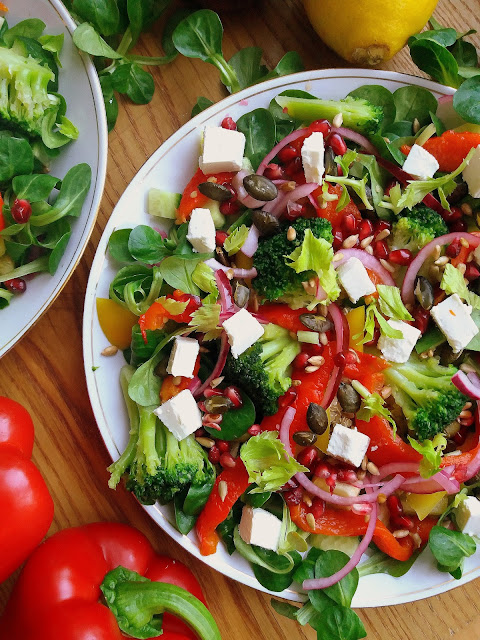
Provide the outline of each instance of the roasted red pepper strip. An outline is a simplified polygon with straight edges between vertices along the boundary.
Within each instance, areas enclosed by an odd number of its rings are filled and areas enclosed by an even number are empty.
[[[91,638],[102,640],[120,640],[125,637],[120,631],[114,616],[101,602],[100,586],[107,572],[121,565],[155,581],[170,583],[184,588],[205,604],[201,588],[196,579],[187,567],[170,558],[158,556],[145,536],[136,529],[120,523],[94,523],[88,525],[64,530],[54,535],[36,549],[25,566],[10,598],[4,616],[0,621],[0,637],[15,640],[84,640]],[[182,620],[166,613],[163,619],[164,632],[160,637],[165,640],[194,640],[198,637]]]
[[[452,456],[446,455],[442,458],[441,467],[447,467],[452,465],[456,466],[453,472],[453,476],[460,482],[464,482],[467,478],[467,467],[472,460],[478,455],[480,455],[480,423],[477,418],[475,432],[468,435],[463,445],[459,447],[462,452],[460,455]]]
[[[182,313],[174,315],[169,312],[160,302],[156,301],[150,306],[146,313],[139,317],[138,323],[145,341],[146,341],[146,330],[152,330],[161,329],[170,318],[179,323],[189,323],[192,313],[198,309],[200,304],[194,296],[184,293],[179,290],[176,290],[171,294],[164,296],[168,299],[172,299],[179,302],[188,302],[186,309]]]
[[[318,216],[329,220],[333,227],[336,227],[340,225],[345,215],[349,213],[353,214],[357,220],[361,220],[361,214],[358,208],[351,199],[345,207],[339,211],[337,211],[337,206],[342,193],[342,186],[328,183],[328,193],[338,197],[334,200],[330,200],[323,203],[324,206],[317,209]],[[318,187],[312,194],[312,195],[316,202],[323,194],[322,187]]]
[[[169,374],[164,377],[162,383],[160,390],[160,398],[163,403],[167,401],[184,390],[189,388],[192,381],[192,378],[182,377],[179,383],[175,385],[175,376]],[[200,358],[198,355],[192,375],[196,376],[200,368]]]
[[[39,471],[31,460],[34,438],[34,429],[32,420],[26,409],[11,399],[0,396],[0,578],[0,582],[6,579],[27,557],[40,542],[47,532],[53,519],[54,505],[47,487]]]
[[[389,366],[387,362],[381,358],[374,355],[355,351],[358,361],[354,363],[347,363],[344,370],[344,376],[353,380],[357,380],[363,384],[370,392],[378,392],[384,385],[384,377],[382,372]]]
[[[423,148],[433,155],[439,163],[440,167],[440,171],[451,172],[455,170],[461,163],[471,149],[480,145],[480,134],[471,132],[457,132],[448,130],[438,137],[432,137],[423,144]]]
[[[300,316],[308,311],[303,308],[295,310],[291,309],[285,304],[266,303],[259,308],[258,314],[267,321],[294,332],[307,330],[300,320]]]
[[[182,224],[188,220],[193,209],[200,207],[207,202],[208,198],[198,190],[198,184],[205,182],[209,178],[215,178],[218,184],[230,183],[235,174],[230,172],[225,172],[214,174],[204,174],[201,169],[197,169],[195,174],[187,185],[183,193],[177,212],[176,224]]]
[[[216,531],[217,526],[225,520],[233,506],[240,496],[245,492],[249,485],[248,474],[244,465],[240,458],[236,458],[236,467],[230,468],[225,468],[217,477],[212,491],[204,508],[200,514],[196,523],[196,531],[199,541],[199,547],[202,555],[209,555],[215,553],[220,538]],[[218,486],[221,481],[225,481],[227,488],[226,496],[222,499],[219,494]]]
[[[364,535],[367,528],[364,515],[357,515],[348,510],[341,510],[326,506],[323,514],[315,517],[316,526],[314,532],[315,534],[346,536],[357,536]],[[402,561],[409,560],[415,547],[411,537],[397,539],[380,520],[377,520],[373,540],[379,549],[391,557]],[[290,505],[290,514],[293,522],[302,530],[312,532],[306,520],[309,510],[304,503],[297,505]],[[436,518],[427,518],[421,522],[416,517],[412,517],[414,524],[413,532],[418,532],[424,544],[428,540],[429,531],[436,523]]]
[[[406,443],[397,435],[395,439],[393,437],[393,431],[391,426],[386,419],[379,416],[374,416],[367,422],[356,419],[355,423],[358,430],[371,438],[371,442],[367,453],[369,460],[375,463],[378,467],[391,462],[416,462],[421,460],[422,456]]]

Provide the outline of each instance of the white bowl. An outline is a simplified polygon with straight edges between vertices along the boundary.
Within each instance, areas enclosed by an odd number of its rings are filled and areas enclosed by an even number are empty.
[[[288,88],[303,89],[321,97],[336,99],[345,97],[350,91],[364,84],[381,84],[392,90],[410,84],[426,87],[437,96],[454,91],[429,81],[396,73],[366,70],[342,70],[335,69],[305,72],[266,82],[247,89],[214,105],[184,125],[157,150],[141,169],[121,197],[105,229],[92,266],[86,294],[83,332],[85,369],[90,399],[99,428],[112,459],[117,459],[126,446],[128,435],[128,422],[118,379],[119,371],[124,362],[122,354],[107,358],[99,354],[108,343],[100,328],[95,308],[96,297],[108,297],[108,286],[119,267],[106,254],[108,240],[113,230],[142,224],[159,224],[145,212],[145,197],[150,187],[164,188],[170,191],[182,191],[198,164],[199,132],[205,124],[218,125],[225,116],[229,115],[236,119],[244,113],[258,107],[266,107],[274,96]],[[467,582],[480,575],[480,553],[466,560],[463,578],[458,581],[436,570],[433,558],[426,551],[404,577],[398,579],[382,574],[362,578],[353,602],[354,607],[384,606],[413,601],[440,593]],[[199,552],[194,532],[185,537],[174,528],[171,508],[156,505],[144,507],[151,517],[179,544],[207,564],[233,579],[260,590],[266,591],[256,580],[247,561],[237,554],[229,556],[221,542],[215,555],[204,557]],[[302,600],[302,595],[293,586],[279,595],[291,600]]]
[[[51,174],[61,178],[74,165],[85,162],[92,167],[92,183],[79,218],[72,223],[72,235],[54,276],[43,273],[28,281],[26,292],[13,298],[9,306],[0,311],[0,357],[8,351],[42,315],[59,294],[81,257],[94,226],[104,187],[108,148],[107,139],[108,135],[103,98],[96,71],[89,57],[79,53],[73,43],[72,36],[75,24],[68,12],[59,0],[17,0],[9,3],[10,11],[6,16],[9,26],[27,18],[40,18],[46,25],[45,33],[52,34],[64,33],[65,39],[61,57],[62,66],[59,77],[59,89],[67,103],[67,115],[79,129],[79,139],[65,147],[51,165]]]

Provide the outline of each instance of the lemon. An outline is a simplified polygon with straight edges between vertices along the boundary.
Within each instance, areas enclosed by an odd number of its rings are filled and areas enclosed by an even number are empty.
[[[308,16],[314,28],[325,43],[346,60],[357,65],[375,66],[391,58],[406,44],[408,37],[420,31],[433,13],[438,0],[397,0],[390,2],[382,0],[304,0],[304,5]]]

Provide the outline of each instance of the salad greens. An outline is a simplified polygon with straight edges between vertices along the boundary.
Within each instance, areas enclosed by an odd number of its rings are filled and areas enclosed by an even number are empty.
[[[90,188],[91,168],[83,163],[70,168],[62,179],[49,174],[49,163],[60,153],[60,148],[78,137],[78,130],[66,116],[66,101],[59,92],[59,58],[63,44],[63,36],[44,35],[45,24],[36,17],[21,21],[9,29],[4,18],[0,35],[0,72],[5,86],[0,101],[0,183],[3,199],[3,205],[0,214],[0,284],[0,309],[8,305],[15,293],[20,293],[26,290],[25,276],[41,272],[55,273],[59,265],[71,235],[71,221],[80,216],[83,204]]]

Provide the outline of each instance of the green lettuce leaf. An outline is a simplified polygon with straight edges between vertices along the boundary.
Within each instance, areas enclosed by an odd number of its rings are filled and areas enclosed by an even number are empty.
[[[167,298],[166,296],[162,296],[158,298],[157,297],[156,302],[160,303],[167,312],[173,316],[182,314],[186,309],[188,305],[188,300],[183,302],[182,301],[178,301],[172,298]]]
[[[480,296],[470,291],[465,282],[463,274],[455,267],[450,263],[445,266],[444,274],[441,281],[440,286],[448,295],[456,294],[475,309],[480,309]]]
[[[299,464],[292,456],[288,456],[276,430],[272,432],[267,431],[249,439],[242,447],[240,451],[240,456],[249,474],[249,481],[258,485],[251,493],[261,493],[267,491],[277,491],[293,477],[297,472],[308,471],[305,467]]]
[[[214,303],[212,304],[203,304],[200,308],[193,312],[189,324],[195,331],[204,333],[205,335],[204,340],[207,341],[215,339],[219,337],[222,330],[219,325],[219,321],[221,309],[220,305]]]
[[[203,299],[203,303],[206,304],[215,303],[219,294],[214,275],[214,270],[203,262],[199,262],[192,273],[192,281],[204,292],[209,294]]]
[[[360,409],[356,412],[356,417],[361,420],[368,422],[374,416],[379,416],[386,419],[392,425],[394,433],[394,439],[396,435],[396,424],[390,411],[384,406],[385,400],[377,393],[370,393],[368,389],[357,380],[352,381],[352,385],[362,398]]]
[[[234,229],[232,233],[228,236],[224,242],[224,248],[228,253],[229,256],[236,254],[241,248],[245,242],[249,232],[249,228],[245,225],[241,225],[241,226]]]
[[[302,244],[293,251],[287,258],[290,262],[286,263],[298,273],[314,271],[319,278],[319,282],[327,295],[329,300],[336,300],[340,294],[340,289],[337,282],[337,275],[332,263],[333,255],[333,248],[327,241],[322,238],[316,238],[310,229],[306,229]]]
[[[408,436],[409,443],[415,450],[424,457],[420,463],[420,475],[424,478],[429,478],[439,471],[442,458],[442,454],[447,444],[446,438],[442,434],[438,434],[431,440],[426,440],[422,442],[417,441]]]
[[[412,321],[413,318],[404,305],[401,299],[401,296],[399,288],[394,286],[384,285],[379,284],[377,287],[377,291],[379,295],[378,301],[381,312],[385,315],[396,320],[407,321]]]

